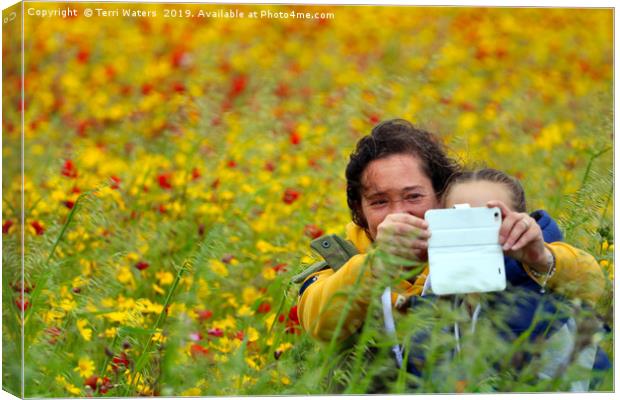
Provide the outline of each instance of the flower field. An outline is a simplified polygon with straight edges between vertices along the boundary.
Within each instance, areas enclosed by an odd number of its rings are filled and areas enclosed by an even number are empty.
[[[350,218],[346,203],[344,169],[356,141],[383,119],[402,117],[438,135],[455,156],[468,166],[489,165],[519,177],[525,187],[529,210],[544,208],[559,221],[568,242],[593,254],[609,278],[609,292],[598,310],[610,324],[613,274],[613,13],[604,9],[510,9],[350,6],[78,4],[75,18],[24,16],[25,77],[20,77],[20,39],[3,29],[3,161],[2,252],[3,389],[21,394],[20,362],[23,339],[25,397],[250,395],[328,393],[330,389],[320,383],[328,374],[332,350],[304,335],[296,314],[297,286],[290,283],[291,277],[313,262],[308,243],[325,233],[342,233]],[[86,8],[112,11],[121,8],[150,11],[151,17],[83,17]],[[24,118],[24,272],[21,280],[21,114]],[[494,381],[501,390],[545,390],[499,376]],[[420,386],[418,391],[459,391],[449,379],[442,387]],[[66,3],[26,3],[41,10],[65,9]],[[279,13],[279,17],[250,18],[253,11]],[[244,13],[244,17],[225,18],[232,9]],[[611,337],[605,337],[602,346],[611,349]],[[485,391],[482,385],[467,391]]]

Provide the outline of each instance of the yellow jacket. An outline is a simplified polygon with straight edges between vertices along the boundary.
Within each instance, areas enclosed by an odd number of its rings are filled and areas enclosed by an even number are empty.
[[[351,295],[350,289],[354,287],[360,288],[351,301],[338,338],[342,340],[354,333],[361,327],[369,301],[369,295],[373,278],[369,266],[365,264],[371,242],[363,229],[354,223],[349,223],[346,228],[346,238],[354,244],[360,254],[352,256],[337,272],[329,268],[310,275],[306,280],[316,277],[316,281],[308,286],[300,298],[298,304],[298,314],[302,327],[314,337],[324,341],[331,340]],[[605,290],[605,278],[595,259],[587,253],[562,242],[555,242],[546,245],[554,253],[556,264],[556,271],[546,284],[549,289],[573,298],[581,298],[593,304],[601,297]],[[421,294],[428,272],[427,265],[412,283],[402,280],[398,287],[392,288],[392,304],[394,305],[399,297],[408,297]],[[524,265],[526,272],[534,279],[538,281],[531,273],[528,266]]]

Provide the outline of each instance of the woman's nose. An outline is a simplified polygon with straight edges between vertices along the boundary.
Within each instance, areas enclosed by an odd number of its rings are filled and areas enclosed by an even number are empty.
[[[407,213],[412,214],[412,210],[410,210],[406,201],[400,200],[396,200],[391,202],[391,213]]]

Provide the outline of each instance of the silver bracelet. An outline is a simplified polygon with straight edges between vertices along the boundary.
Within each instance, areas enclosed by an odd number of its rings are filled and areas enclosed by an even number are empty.
[[[545,294],[545,288],[549,279],[553,276],[556,270],[556,261],[553,252],[549,249],[551,256],[548,262],[548,267],[546,273],[541,273],[533,269],[530,270],[532,275],[539,280],[543,280],[540,292]]]

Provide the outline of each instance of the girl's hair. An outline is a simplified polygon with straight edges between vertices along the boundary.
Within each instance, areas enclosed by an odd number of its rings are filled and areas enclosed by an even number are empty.
[[[361,179],[364,171],[372,161],[396,154],[404,154],[413,156],[421,160],[423,173],[430,179],[436,196],[439,197],[447,184],[450,176],[461,169],[460,165],[446,154],[443,146],[434,134],[416,127],[409,121],[402,119],[391,119],[379,123],[372,129],[371,133],[358,141],[355,151],[350,155],[350,159],[346,168],[347,192],[347,202],[352,214],[352,221],[363,228],[369,228],[361,207],[362,184]]]
[[[523,187],[517,179],[501,171],[490,168],[483,168],[472,171],[463,171],[453,174],[447,187],[444,192],[444,196],[448,194],[453,186],[460,183],[483,181],[503,184],[511,191],[512,206],[516,212],[526,212],[526,201]]]

